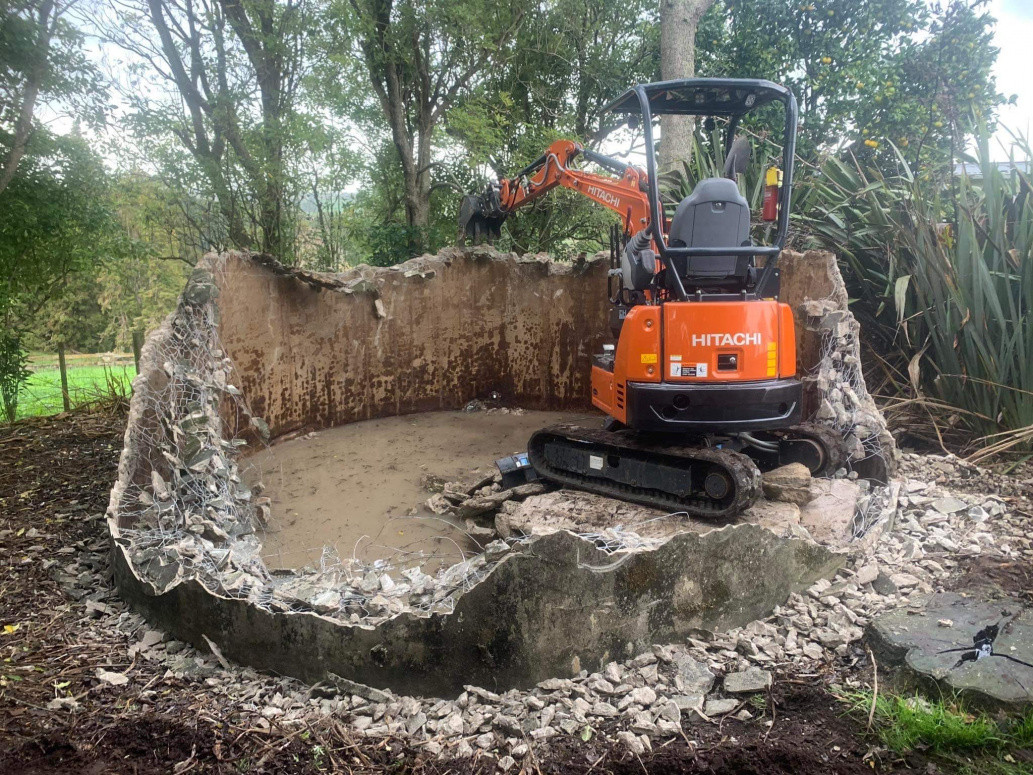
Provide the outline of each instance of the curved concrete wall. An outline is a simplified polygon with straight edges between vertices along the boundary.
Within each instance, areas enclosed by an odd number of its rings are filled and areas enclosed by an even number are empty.
[[[561,264],[539,257],[504,256],[490,249],[446,249],[436,256],[415,259],[395,269],[364,268],[334,276],[279,272],[233,255],[219,272],[220,338],[239,375],[240,386],[255,413],[266,419],[273,437],[303,427],[325,427],[384,416],[459,408],[472,399],[498,391],[507,402],[533,409],[583,409],[589,405],[591,355],[608,339],[607,263],[600,256],[579,264]]]
[[[470,682],[496,687],[522,686],[636,653],[650,644],[686,635],[694,628],[717,629],[745,624],[840,565],[842,556],[808,540],[781,538],[757,525],[735,525],[701,535],[682,533],[655,549],[608,554],[569,532],[542,536],[489,563],[450,613],[403,613],[382,621],[353,624],[308,610],[279,610],[270,604],[274,582],[256,557],[247,496],[234,485],[236,469],[229,439],[254,432],[247,414],[233,398],[238,390],[274,437],[306,427],[322,427],[387,415],[455,408],[494,391],[526,408],[579,409],[588,406],[590,357],[609,336],[605,261],[599,258],[572,265],[475,249],[415,259],[397,268],[324,275],[288,270],[260,257],[211,256],[193,277],[177,312],[149,338],[136,382],[123,455],[109,510],[116,578],[123,595],[149,618],[203,649],[207,636],[235,660],[316,681],[328,673],[408,692],[451,694]],[[207,500],[184,511],[184,524],[163,527],[146,515],[163,510],[138,503],[175,501],[180,492]],[[190,390],[191,401],[167,404],[160,397],[172,374]],[[219,499],[196,486],[206,477],[219,477]],[[198,420],[196,394],[219,409]],[[192,411],[188,451],[178,423]],[[166,353],[178,346],[178,366]],[[185,554],[169,549],[179,540]]]

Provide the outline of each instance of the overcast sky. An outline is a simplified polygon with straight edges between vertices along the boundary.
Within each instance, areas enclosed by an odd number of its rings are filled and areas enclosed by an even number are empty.
[[[999,116],[1000,124],[1029,137],[1033,128],[1033,0],[990,0],[990,12],[997,20],[995,41],[1000,50],[996,64],[997,89],[1006,96],[1017,95],[1017,104],[1002,107]],[[1006,141],[1009,135],[1002,129],[997,136]],[[1003,151],[998,150],[996,155],[1003,156]]]

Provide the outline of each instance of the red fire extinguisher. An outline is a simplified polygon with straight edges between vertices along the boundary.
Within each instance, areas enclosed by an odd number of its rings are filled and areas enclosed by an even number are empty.
[[[767,168],[765,179],[762,210],[762,220],[771,222],[776,221],[778,216],[778,200],[779,192],[782,182],[782,171],[776,167],[771,167]]]

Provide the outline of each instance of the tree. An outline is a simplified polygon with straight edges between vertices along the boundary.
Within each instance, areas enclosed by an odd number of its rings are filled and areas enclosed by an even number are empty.
[[[922,0],[822,0],[726,0],[714,10],[727,21],[714,37],[700,40],[706,51],[706,74],[739,77],[763,77],[789,85],[799,100],[801,129],[797,152],[813,161],[818,154],[851,144],[856,152],[867,155],[883,153],[892,161],[890,143],[934,153],[940,163],[950,160],[953,134],[960,136],[972,128],[971,115],[990,116],[998,100],[991,71],[997,53],[990,44],[993,19],[983,11],[985,0],[955,0],[931,5]]]
[[[360,121],[374,117],[370,111],[370,90],[381,115],[375,118],[385,122],[402,172],[406,224],[412,229],[414,252],[422,247],[430,220],[430,198],[434,132],[458,97],[482,80],[486,69],[499,65],[508,54],[508,46],[523,17],[523,8],[515,1],[499,3],[464,0],[336,0],[326,18],[326,34],[321,42],[328,54],[323,76],[340,82],[342,73],[355,74],[352,64],[356,55],[363,64],[363,86],[342,85],[338,95],[345,108]]]
[[[41,322],[45,308],[78,284],[77,273],[95,269],[101,261],[118,254],[126,247],[110,206],[108,178],[98,157],[79,136],[54,137],[42,132],[32,134],[14,176],[0,198],[0,327],[4,332],[0,347],[0,385],[7,414],[13,419],[18,389],[25,378],[24,334]],[[82,321],[76,320],[71,325],[80,326]]]
[[[690,78],[695,75],[695,54],[697,29],[703,16],[714,4],[715,0],[661,0],[660,27],[660,67],[662,80]],[[680,168],[681,163],[689,160],[692,152],[694,123],[693,116],[661,116],[660,172]]]
[[[111,207],[109,180],[99,156],[91,150],[83,139],[74,135],[56,138],[38,134],[32,140],[14,178],[0,197],[0,209],[5,214],[0,220],[0,319],[5,327],[20,329],[51,299],[61,294],[76,272],[97,265],[101,259],[124,249],[122,234]]]
[[[605,113],[603,108],[633,84],[657,80],[659,64],[658,6],[654,0],[555,0],[526,17],[514,37],[510,56],[486,73],[482,82],[458,99],[446,118],[447,135],[461,144],[468,170],[453,169],[451,180],[465,191],[483,189],[486,177],[510,176],[540,155],[557,138],[573,138],[594,149],[607,142],[607,153],[614,153],[612,133],[624,123],[621,117]],[[586,198],[565,190],[558,190],[506,222],[502,246],[523,252],[545,250],[566,254],[597,247],[613,217]],[[442,167],[437,167],[439,181],[443,180]]]
[[[138,133],[157,135],[171,133],[192,157],[219,204],[232,243],[240,247],[256,247],[288,261],[288,186],[285,161],[289,130],[302,68],[302,44],[308,19],[304,0],[143,0],[118,0],[118,23],[109,31],[113,39],[138,58],[138,64],[165,89],[140,91],[135,83],[127,84],[126,95],[133,106]]]
[[[59,103],[70,110],[77,119],[98,123],[102,120],[105,94],[97,69],[83,56],[83,36],[67,19],[77,0],[62,3],[57,0],[16,0],[4,4],[4,16],[0,21],[0,120],[0,195],[10,185],[27,150],[34,130],[37,109],[44,104],[56,109]]]

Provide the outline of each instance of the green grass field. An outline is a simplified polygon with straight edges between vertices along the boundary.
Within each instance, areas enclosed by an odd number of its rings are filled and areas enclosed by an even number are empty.
[[[109,396],[114,392],[128,397],[135,371],[131,356],[118,356],[113,363],[105,364],[99,355],[77,355],[68,355],[66,362],[70,403],[73,408]],[[63,411],[60,372],[58,368],[56,355],[45,354],[33,355],[30,360],[30,367],[34,372],[20,391],[17,409],[17,418],[53,414]]]

